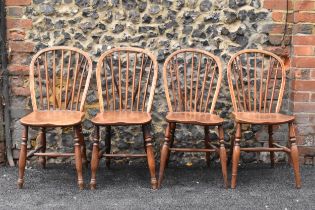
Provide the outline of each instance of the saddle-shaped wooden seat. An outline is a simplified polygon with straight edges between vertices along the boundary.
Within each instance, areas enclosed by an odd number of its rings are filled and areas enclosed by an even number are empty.
[[[294,121],[295,117],[290,115],[286,115],[278,113],[267,113],[249,112],[235,112],[231,113],[233,114],[235,121],[241,123],[260,124],[279,124],[288,123]]]
[[[152,119],[150,113],[146,112],[138,112],[132,111],[134,112],[128,111],[111,111],[109,112],[103,112],[99,113],[91,120],[94,124],[99,125],[138,125],[150,123]]]
[[[217,115],[208,113],[192,112],[169,112],[166,117],[166,121],[172,123],[195,124],[193,125],[209,125],[209,126],[213,125],[217,125],[223,123],[224,120]]]
[[[61,111],[54,110],[52,111],[36,111],[32,112],[21,119],[20,121],[22,125],[25,125],[37,127],[54,127],[58,126],[62,127],[67,126],[72,126],[77,125],[81,123],[84,117],[85,113],[80,111],[60,110]]]

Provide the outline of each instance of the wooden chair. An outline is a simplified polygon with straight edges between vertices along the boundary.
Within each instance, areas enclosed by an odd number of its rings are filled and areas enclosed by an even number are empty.
[[[233,114],[236,124],[236,130],[235,139],[232,143],[233,148],[232,167],[232,178],[231,187],[236,188],[237,169],[241,151],[248,152],[270,152],[271,166],[274,167],[274,152],[287,152],[291,157],[295,175],[296,187],[300,189],[301,183],[299,168],[298,152],[295,135],[295,131],[293,123],[296,117],[279,113],[281,106],[285,85],[286,74],[283,62],[279,57],[272,53],[266,51],[249,49],[250,50],[243,50],[235,54],[229,61],[227,71],[228,81],[234,110]],[[242,124],[249,124],[268,125],[269,139],[269,148],[264,147],[248,148],[240,148],[241,132]],[[273,130],[273,125],[286,124],[287,122],[289,126],[289,141],[290,147],[284,147],[274,142],[272,138]]]
[[[46,165],[46,156],[53,157],[63,156],[61,157],[75,156],[75,160],[77,172],[79,189],[83,189],[82,163],[87,164],[85,149],[85,145],[82,133],[81,122],[84,117],[83,109],[92,71],[92,62],[88,54],[76,48],[70,47],[63,47],[60,46],[47,48],[38,52],[33,58],[30,65],[30,83],[31,97],[33,112],[22,118],[20,121],[24,128],[22,139],[19,161],[19,170],[18,187],[23,188],[26,159],[33,156],[39,156],[39,161],[44,168]],[[45,132],[47,127],[73,127],[75,135],[74,140],[74,153],[46,153],[46,136]],[[28,127],[35,127],[40,128],[39,139],[39,143],[35,149],[27,154]]]
[[[164,86],[169,112],[166,117],[168,124],[165,134],[165,140],[161,150],[161,156],[159,176],[159,188],[162,183],[165,168],[168,162],[170,151],[175,152],[205,152],[208,167],[210,163],[210,152],[217,152],[220,157],[223,176],[225,187],[228,185],[227,178],[226,153],[224,142],[224,134],[222,125],[223,119],[214,114],[214,110],[220,88],[222,77],[222,69],[220,59],[208,52],[202,50],[192,49],[184,49],[173,52],[165,61],[163,71]],[[189,148],[173,148],[175,128],[177,123],[197,125],[204,127],[205,139],[205,149]],[[210,142],[209,126],[217,126],[219,135],[219,149]]]
[[[92,190],[96,188],[96,173],[99,163],[100,157],[106,157],[106,165],[109,169],[111,158],[120,157],[137,158],[142,157],[146,157],[148,162],[151,178],[152,189],[156,189],[157,183],[155,172],[155,166],[154,153],[152,143],[152,138],[150,132],[151,117],[150,113],[152,105],[154,93],[156,85],[158,72],[158,65],[155,56],[149,51],[138,48],[127,47],[125,48],[114,48],[102,54],[98,61],[96,73],[100,112],[91,120],[95,127],[95,136],[93,146],[91,165],[91,181],[90,185]],[[145,154],[111,154],[111,126],[130,126],[133,125],[141,125],[144,139]],[[105,148],[99,151],[99,126],[106,126],[105,143]]]

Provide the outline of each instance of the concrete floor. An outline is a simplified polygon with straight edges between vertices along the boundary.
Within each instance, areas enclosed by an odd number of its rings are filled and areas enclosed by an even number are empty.
[[[26,169],[25,188],[20,191],[16,186],[18,168],[0,167],[0,209],[173,209],[280,209],[295,209],[299,210],[306,209],[315,209],[315,167],[309,166],[301,166],[303,186],[300,190],[295,189],[293,171],[287,164],[277,164],[273,170],[268,165],[260,164],[251,164],[240,168],[239,172],[238,185],[236,189],[224,189],[219,166],[205,167],[171,167],[166,170],[166,176],[161,189],[154,191],[150,189],[148,170],[145,166],[115,166],[110,170],[101,167],[98,174],[98,190],[92,191],[87,189],[80,192],[76,186],[74,165],[49,165],[45,171],[39,168],[30,168]],[[85,170],[85,183],[89,183],[90,171]]]

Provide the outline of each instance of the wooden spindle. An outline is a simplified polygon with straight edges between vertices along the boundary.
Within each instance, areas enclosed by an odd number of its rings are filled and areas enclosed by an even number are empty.
[[[120,52],[118,52],[118,78],[119,82],[118,80],[119,86],[119,109],[121,112],[122,108],[122,92],[121,90],[122,86],[121,81],[122,83],[121,78],[121,61]]]
[[[188,110],[187,109],[187,70],[186,55],[186,51],[184,54],[184,82],[185,94],[184,92],[185,96],[183,97],[185,97],[184,104],[184,111]]]
[[[151,60],[151,63],[149,69],[149,73],[146,83],[144,91],[145,91],[144,94],[142,107],[142,111],[144,111],[146,100],[147,92],[149,83],[151,76],[152,68],[153,64],[153,60]]]
[[[136,74],[137,60],[137,53],[135,53],[135,61],[133,71],[132,86],[132,91],[131,106],[131,111],[133,110],[134,98],[135,94],[134,90],[135,92],[135,78]]]
[[[264,72],[264,63],[265,59],[264,56],[265,56],[262,52],[262,60],[260,80],[260,97],[259,108],[259,112],[261,112],[263,100],[263,88]]]
[[[172,92],[174,100],[175,108],[176,112],[177,110],[177,97],[175,88],[174,77],[173,69],[174,67],[173,60],[171,64],[170,62],[170,66],[169,70],[170,69],[171,85]]]
[[[68,62],[67,73],[66,85],[65,94],[65,109],[69,108],[67,107],[68,101],[68,91],[70,79],[70,71],[71,65],[72,51],[69,51],[70,55],[69,56]]]
[[[114,76],[113,61],[113,57],[114,53],[113,52],[110,56],[110,68],[111,72],[112,86],[112,90],[113,106],[114,111],[116,108],[116,101],[115,90],[115,86],[114,82],[115,84],[114,80],[115,82]]]
[[[196,85],[195,89],[196,88],[195,93],[195,97],[194,101],[195,99],[194,110],[196,113],[197,109],[197,99],[199,87],[200,71],[201,65],[202,55],[203,54],[199,53],[199,58],[197,59],[199,59],[198,63],[197,76]]]
[[[247,66],[246,65],[247,73],[247,85],[248,99],[248,103],[247,105],[249,109],[250,112],[251,110],[251,93],[250,89],[251,91],[250,84],[250,65],[249,61],[250,62],[248,53],[246,54]]]
[[[276,71],[275,73],[273,86],[271,96],[269,108],[269,113],[271,113],[272,108],[272,104],[274,96],[275,89],[277,78],[279,63],[280,62],[277,62]]]
[[[45,54],[45,59],[44,63],[45,61],[44,68],[45,66],[45,71],[46,79],[45,77],[46,81],[46,95],[47,105],[47,109],[50,110],[49,95],[49,81],[48,68],[47,53],[46,51]]]
[[[59,90],[60,98],[60,104],[59,109],[62,109],[62,96],[63,90],[62,92],[63,86],[63,76],[64,60],[64,50],[61,50],[61,60],[60,75],[60,92]]]
[[[212,87],[215,76],[215,73],[217,65],[215,62],[212,73],[209,87],[208,91],[207,96],[205,107],[204,113],[205,111],[206,113],[208,106],[211,94]]]
[[[270,75],[271,64],[272,62],[270,61],[274,59],[270,56],[269,63],[269,70],[267,72],[267,78],[265,86],[265,90],[264,105],[264,112],[266,112],[267,103],[268,87],[269,87]]]
[[[129,56],[129,52],[127,52],[127,65],[126,70],[125,85],[125,110],[129,109],[128,108],[128,92],[129,76],[129,60],[130,60]]]
[[[193,83],[194,67],[194,51],[192,54],[192,59],[191,70],[191,74],[190,81],[191,79],[190,84],[190,111],[192,111],[192,97],[193,87]]]
[[[41,71],[39,63],[39,58],[35,61],[37,62],[38,76],[39,80],[39,84],[40,94],[39,92],[40,96],[40,105],[41,109],[45,108],[43,106],[43,95],[42,84]]]
[[[256,82],[257,78],[256,72],[257,70],[256,71],[257,65],[257,53],[255,53],[254,62],[254,110],[256,113],[257,109],[257,80]]]
[[[206,67],[203,81],[202,85],[201,94],[201,98],[200,100],[199,111],[203,110],[202,109],[202,107],[204,96],[205,85],[207,80],[209,68],[209,59],[207,59]],[[211,61],[212,63],[212,60]]]
[[[144,64],[144,58],[145,56],[143,52],[142,57],[141,65],[140,69],[139,78],[137,92],[138,95],[137,100],[136,109],[138,112],[139,108],[140,98],[141,86],[142,76]]]

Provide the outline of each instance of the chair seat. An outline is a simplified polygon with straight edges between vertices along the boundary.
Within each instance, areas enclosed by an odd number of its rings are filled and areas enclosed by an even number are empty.
[[[290,115],[286,115],[278,113],[267,113],[249,112],[234,112],[232,113],[234,117],[236,122],[242,123],[259,124],[279,124],[288,123],[294,121],[295,117]]]
[[[152,119],[150,113],[145,112],[129,111],[111,111],[107,112],[103,112],[99,113],[91,120],[94,124],[101,125],[140,125],[150,123]]]
[[[167,122],[175,122],[187,124],[206,125],[217,125],[223,123],[224,120],[217,115],[213,114],[196,112],[171,112],[167,114],[166,118]]]
[[[21,124],[24,125],[30,126],[47,127],[57,127],[72,126],[80,124],[84,117],[84,112],[77,111],[63,110],[52,110],[50,111],[35,111],[27,115],[20,120]]]

